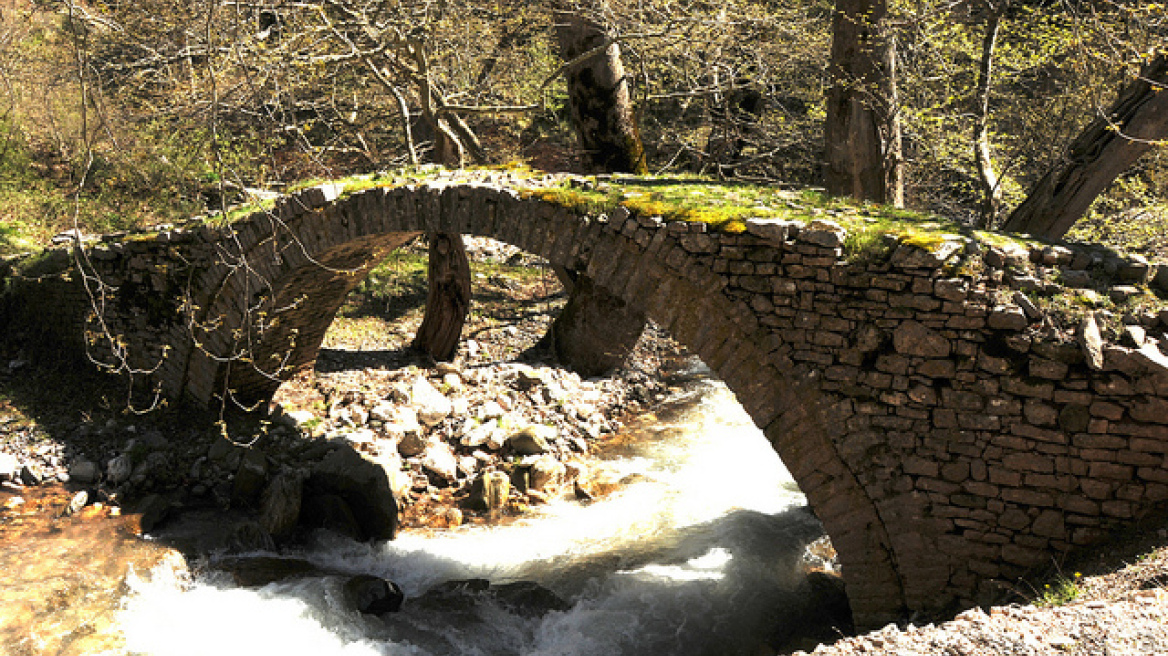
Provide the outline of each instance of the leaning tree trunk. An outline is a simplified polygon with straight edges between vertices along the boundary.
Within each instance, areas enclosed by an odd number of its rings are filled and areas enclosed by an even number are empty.
[[[605,172],[647,173],[643,147],[633,112],[629,81],[622,64],[619,44],[610,41],[600,24],[574,11],[558,10],[553,13],[562,60],[572,62],[594,50],[600,50],[569,67],[567,77],[570,113],[582,149],[586,152],[593,167]]]
[[[1142,71],[1138,79],[1124,87],[1107,113],[1093,121],[1071,144],[1064,158],[1040,180],[1023,203],[1014,211],[1004,225],[1004,229],[1050,238],[1058,238],[1064,235],[1076,221],[1084,215],[1092,203],[1114,180],[1157,142],[1168,137],[1168,56],[1161,52]]]
[[[833,23],[833,39],[829,71],[831,86],[827,93],[825,132],[826,158],[824,176],[828,193],[899,206],[903,204],[901,136],[897,111],[894,38],[886,22],[887,8],[886,0],[837,0]]]
[[[1001,191],[1000,181],[993,165],[988,130],[989,104],[994,56],[1001,19],[1009,2],[1003,0],[998,6],[990,2],[983,3],[987,13],[985,30],[975,98],[974,119],[974,159],[982,192],[981,225],[987,228],[992,227],[996,220],[1000,205]]]
[[[440,233],[431,236],[428,269],[429,286],[425,316],[414,341],[414,347],[429,353],[437,360],[446,361],[453,359],[458,345],[462,328],[470,306],[471,292],[469,263],[461,236],[457,234]]]
[[[628,84],[616,42],[603,47],[608,39],[600,25],[575,12],[555,11],[554,16],[562,60],[566,62],[582,59],[568,70],[569,107],[580,143],[589,156],[593,166],[605,172],[626,172],[642,174],[647,172],[643,149],[632,108]],[[556,271],[569,291],[569,299],[549,331],[549,337],[559,361],[585,376],[603,375],[621,365],[636,344],[647,320],[644,314],[579,272]],[[596,54],[580,59],[595,49]]]

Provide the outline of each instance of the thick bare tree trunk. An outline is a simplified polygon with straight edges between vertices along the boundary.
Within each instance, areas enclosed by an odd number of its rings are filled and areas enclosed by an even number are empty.
[[[469,261],[460,234],[439,233],[431,236],[428,267],[429,285],[425,316],[414,341],[414,347],[427,352],[438,361],[450,361],[455,355],[464,323],[470,306],[471,293]]]
[[[413,347],[426,352],[437,361],[454,360],[462,330],[469,312],[471,297],[471,272],[464,242],[459,234],[443,233],[432,233],[428,236],[430,243],[428,254],[428,293],[424,318],[413,343]],[[435,159],[448,167],[463,167],[466,148],[464,141],[473,141],[473,135],[455,114],[438,114],[446,103],[430,84],[426,59],[419,45],[414,47],[414,58],[423,77],[420,86],[423,116],[434,132]]]
[[[825,128],[826,158],[824,176],[828,193],[901,206],[903,201],[902,154],[895,81],[895,39],[886,21],[887,8],[886,0],[837,0],[833,23],[833,40],[829,72],[832,86],[828,89]]]
[[[643,149],[632,108],[628,82],[621,62],[619,46],[614,43],[602,48],[608,39],[601,26],[577,13],[564,10],[553,12],[562,59],[568,63],[598,48],[603,50],[579,62],[568,71],[568,86],[572,120],[583,148],[588,152],[593,166],[604,172],[647,173]],[[583,275],[565,271],[557,271],[570,293],[567,303],[550,330],[551,341],[559,361],[585,376],[602,375],[619,366],[635,346],[647,320],[644,314]]]
[[[630,84],[622,64],[619,44],[612,42],[599,52],[575,64],[566,72],[571,116],[581,146],[596,169],[605,172],[647,173],[643,146],[635,120],[630,93]],[[553,13],[562,60],[570,62],[603,45],[609,40],[601,25],[574,11],[558,10]]]
[[[975,100],[974,153],[976,167],[982,192],[981,225],[988,228],[992,226],[996,220],[999,209],[1001,194],[1000,182],[993,165],[988,132],[989,101],[992,75],[993,61],[1001,19],[1008,2],[1001,0],[997,6],[987,0],[983,4],[987,12],[985,31]]]
[[[1003,226],[1006,230],[1053,238],[1062,237],[1077,220],[1085,214],[1094,200],[1122,173],[1157,142],[1168,137],[1168,55],[1160,52],[1142,71],[1138,79],[1124,87],[1106,113],[1095,120],[1072,142],[1064,158],[1038,182],[1027,198],[1011,215]]]

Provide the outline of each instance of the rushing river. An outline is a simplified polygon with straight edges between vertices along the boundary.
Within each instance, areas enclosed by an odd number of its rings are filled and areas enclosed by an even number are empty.
[[[637,481],[589,505],[566,501],[547,505],[539,517],[500,527],[468,527],[428,534],[406,532],[390,543],[360,544],[323,534],[301,555],[326,570],[377,575],[397,582],[407,595],[401,612],[376,616],[357,614],[341,602],[342,576],[319,576],[284,581],[253,589],[235,587],[225,574],[200,575],[191,585],[179,585],[158,573],[149,581],[133,579],[117,618],[128,652],[154,655],[353,654],[483,655],[750,654],[797,617],[799,564],[805,545],[821,532],[778,457],[723,385],[699,380],[663,411],[632,428],[640,434],[611,447],[604,457]],[[564,602],[558,610],[515,608],[488,594],[471,595],[462,603],[421,603],[427,592],[449,580],[484,578],[495,584],[531,580],[552,591]]]

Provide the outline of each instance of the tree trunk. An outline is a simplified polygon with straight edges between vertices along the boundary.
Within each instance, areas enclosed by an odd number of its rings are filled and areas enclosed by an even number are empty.
[[[454,358],[462,330],[470,305],[471,293],[469,261],[460,235],[441,233],[430,236],[428,271],[429,285],[425,316],[416,336],[413,346],[430,354],[435,360],[448,361]]]
[[[1050,238],[1058,238],[1064,235],[1076,221],[1084,215],[1094,200],[1121,174],[1157,142],[1168,138],[1168,55],[1161,53],[1145,66],[1138,79],[1124,87],[1106,114],[1093,121],[1071,144],[1064,158],[1039,181],[1026,199],[1011,215],[1004,225],[1004,229]]]
[[[618,43],[610,43],[604,50],[572,66],[567,73],[570,114],[581,146],[595,169],[605,172],[647,173],[643,147],[632,109],[629,81],[623,68]],[[554,15],[557,37],[563,61],[569,62],[603,45],[608,38],[601,25],[573,11],[555,10]]]
[[[833,40],[829,70],[831,85],[827,94],[825,130],[826,161],[824,175],[828,193],[899,206],[903,204],[902,156],[895,81],[895,39],[886,21],[887,11],[886,0],[837,0],[833,21]]]
[[[587,152],[594,167],[603,172],[647,173],[643,149],[632,108],[628,82],[623,69],[618,44],[612,43],[602,51],[568,69],[568,84],[571,118],[582,146]],[[556,272],[569,292],[569,299],[550,330],[551,341],[559,361],[584,376],[602,375],[619,366],[635,346],[647,320],[643,312],[630,306],[582,274],[561,270]],[[562,60],[569,62],[603,45],[607,38],[601,26],[575,12],[555,10],[554,16]]]
[[[997,6],[990,2],[984,2],[987,13],[985,31],[976,93],[974,137],[974,157],[982,193],[981,226],[991,228],[996,220],[999,209],[1001,193],[1000,181],[994,169],[991,154],[988,131],[989,102],[993,61],[1001,19],[1008,3],[1004,1]]]
[[[461,235],[446,233],[429,234],[428,271],[428,294],[424,318],[413,343],[414,347],[426,352],[438,361],[448,361],[454,358],[463,327],[469,312],[471,296],[471,275],[469,261]],[[435,158],[444,165],[450,167],[462,167],[466,148],[463,141],[473,141],[473,135],[455,114],[441,115],[437,111],[445,106],[445,100],[431,85],[426,58],[420,46],[415,44],[412,50],[421,75],[420,90],[423,116],[433,130]],[[457,132],[464,131],[464,139],[460,140]]]

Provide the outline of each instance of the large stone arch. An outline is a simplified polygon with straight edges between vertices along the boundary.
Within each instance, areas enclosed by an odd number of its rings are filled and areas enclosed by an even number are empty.
[[[191,351],[181,393],[204,404],[227,389],[243,404],[269,399],[284,377],[314,362],[325,332],[346,295],[391,251],[421,232],[446,231],[495,238],[547,259],[553,265],[583,271],[627,304],[640,308],[704,361],[732,390],[788,466],[836,545],[857,616],[870,623],[896,619],[906,607],[893,543],[877,510],[845,463],[834,453],[832,403],[817,392],[817,370],[783,355],[781,337],[760,324],[746,302],[727,297],[725,278],[680,245],[688,232],[678,232],[652,219],[638,219],[619,212],[614,218],[581,216],[565,207],[492,186],[423,186],[365,190],[330,203],[304,196],[236,225],[224,251],[221,275],[193,295],[202,300],[195,322],[199,346]]]
[[[745,234],[711,232],[703,224],[670,222],[617,209],[609,216],[584,216],[544,197],[538,180],[508,185],[446,182],[368,189],[339,198],[315,188],[283,199],[273,208],[220,227],[198,224],[86,250],[95,274],[109,283],[104,321],[140,362],[134,366],[165,394],[207,404],[229,388],[244,402],[267,398],[285,375],[314,362],[323,334],[344,297],[384,255],[420,231],[491,236],[589,276],[625,302],[640,308],[699,356],[727,383],[787,465],[837,546],[856,623],[872,627],[919,611],[929,616],[993,600],[1005,584],[1075,547],[1090,544],[1168,503],[1168,357],[1158,344],[1127,331],[1139,344],[1081,346],[1044,337],[1040,311],[1020,301],[1015,289],[1058,285],[1022,273],[1029,262],[1049,260],[1090,284],[1095,271],[1110,271],[1118,279],[1148,284],[1156,270],[1092,251],[1039,246],[1027,252],[952,238],[935,247],[902,243],[884,258],[848,262],[843,256],[843,230],[831,223],[748,222]],[[1098,257],[1105,266],[1076,269],[1074,262]],[[65,297],[79,299],[76,284],[60,283]],[[1163,327],[1154,313],[1145,328]]]

